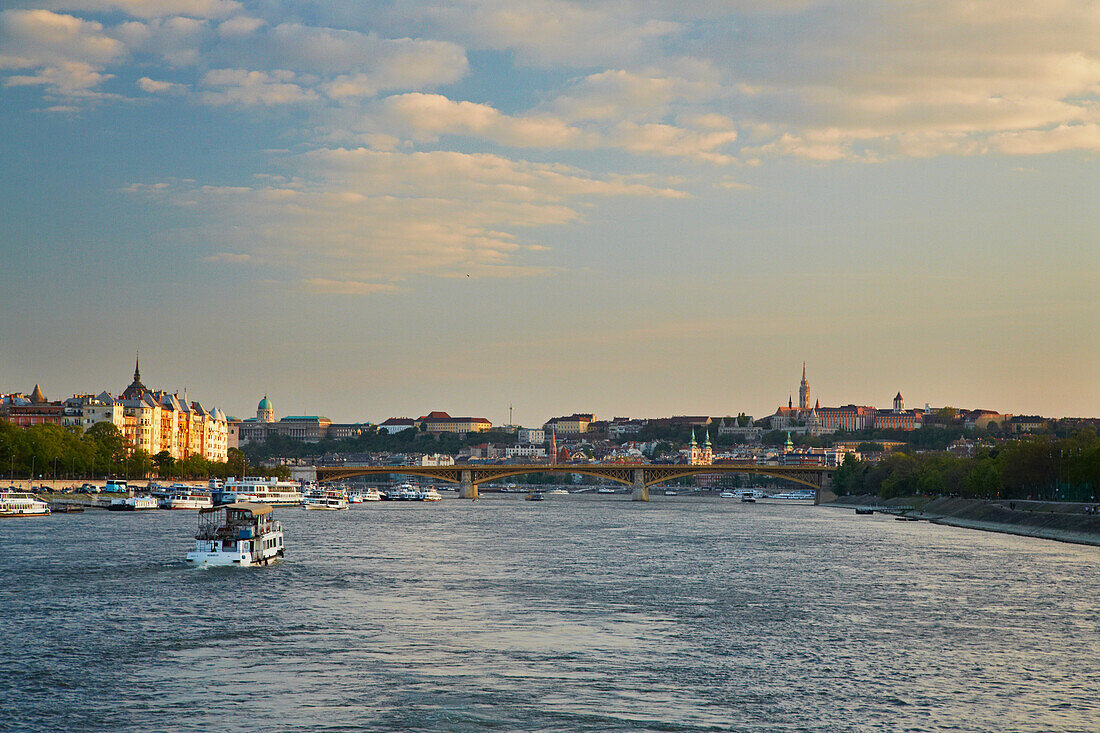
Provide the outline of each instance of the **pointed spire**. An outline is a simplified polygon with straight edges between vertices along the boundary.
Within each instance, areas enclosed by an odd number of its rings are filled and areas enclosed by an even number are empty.
[[[789,395],[788,407],[789,409],[793,409],[793,396]]]
[[[31,402],[34,404],[42,404],[48,401],[37,383],[31,396]]]
[[[709,437],[709,428],[708,428],[705,433],[705,441],[704,445],[707,449],[711,448],[711,441]]]
[[[695,434],[694,427],[692,427],[691,434],[691,439],[690,446],[692,447],[696,447],[697,443]]]
[[[140,352],[136,352],[135,361],[134,383],[140,383],[139,353]]]
[[[802,380],[804,383],[806,380],[806,362],[804,361],[803,365],[803,369]]]

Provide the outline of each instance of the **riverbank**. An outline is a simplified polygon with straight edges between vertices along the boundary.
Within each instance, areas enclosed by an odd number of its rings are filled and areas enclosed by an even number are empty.
[[[825,506],[842,507],[870,507],[883,511],[929,521],[936,524],[1040,538],[1085,545],[1100,546],[1100,514],[1090,514],[1085,511],[1094,505],[1081,503],[995,500],[981,500],[946,497],[931,499],[927,497],[900,497],[884,501],[876,495],[840,497]]]

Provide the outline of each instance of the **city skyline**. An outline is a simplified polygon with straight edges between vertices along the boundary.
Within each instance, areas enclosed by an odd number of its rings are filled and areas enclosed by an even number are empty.
[[[821,402],[803,366],[802,378],[797,390],[788,394],[786,402],[778,401],[774,408],[757,411],[737,407],[725,412],[710,409],[686,410],[658,413],[631,413],[614,409],[603,412],[586,410],[600,420],[609,420],[614,417],[649,419],[697,414],[715,418],[734,417],[744,412],[757,421],[770,416],[776,408],[781,412],[791,404],[798,413],[800,408],[811,409],[818,403],[821,408],[833,408],[851,405],[867,406],[889,411],[891,405],[896,406],[896,397],[884,401],[843,399]],[[293,415],[317,415],[331,419],[336,423],[381,423],[390,418],[407,418],[416,419],[438,408],[457,416],[458,412],[437,406],[392,411],[385,415],[370,415],[352,414],[347,407],[336,413],[306,409],[282,410],[273,395],[264,392],[256,402],[260,408],[224,411],[230,420],[253,420],[261,408],[270,411],[274,420]],[[488,410],[476,409],[463,413],[475,418],[487,417],[495,428],[507,425],[537,427],[556,417],[586,411],[582,410],[551,410],[541,417],[537,415],[526,421],[519,418],[514,405],[506,405],[503,418]],[[896,395],[903,398],[908,409],[924,410],[926,403],[934,410],[944,407],[951,407],[963,410],[987,410],[1017,416],[1029,413],[997,405],[982,405],[962,403],[934,404],[905,398],[900,389]],[[95,390],[73,390],[63,395],[46,392],[45,400],[53,402],[81,395],[95,395],[105,391],[117,399],[125,397],[123,391],[106,388]],[[206,407],[221,409],[221,404],[204,395],[188,394],[188,388],[174,389],[155,386],[154,390],[205,403]],[[32,390],[13,389],[0,384],[0,394],[23,394],[30,398]],[[1045,413],[1035,413],[1047,418],[1096,417],[1091,415],[1057,415]],[[140,383],[139,367],[135,358],[134,384]],[[33,389],[36,394],[43,392],[41,383],[36,382]],[[237,398],[232,400],[233,405],[242,401]]]
[[[659,4],[550,0],[320,4],[274,0],[14,0],[0,14],[0,258],[7,278],[0,292],[0,390],[28,392],[39,382],[49,397],[124,388],[138,349],[147,382],[248,418],[265,392],[281,414],[322,414],[343,422],[441,410],[506,423],[509,404],[521,425],[576,411],[639,416],[745,411],[761,418],[797,395],[802,361],[820,403],[887,406],[899,389],[908,401],[1056,417],[1100,415],[1096,296],[1100,289],[1096,174],[1100,135],[1100,17],[1089,2],[966,3],[762,2]]]

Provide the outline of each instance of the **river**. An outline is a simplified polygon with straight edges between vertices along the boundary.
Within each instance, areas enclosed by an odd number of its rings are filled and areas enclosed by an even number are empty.
[[[519,495],[484,495],[481,501],[364,504],[340,513],[277,509],[286,533],[287,559],[267,569],[194,570],[182,563],[196,522],[194,512],[111,513],[99,511],[0,522],[0,623],[0,730],[27,731],[1036,731],[1096,731],[1100,725],[1100,614],[1096,597],[1100,549],[808,506],[692,497],[658,497],[646,504],[618,495],[549,496],[544,502],[524,502]]]

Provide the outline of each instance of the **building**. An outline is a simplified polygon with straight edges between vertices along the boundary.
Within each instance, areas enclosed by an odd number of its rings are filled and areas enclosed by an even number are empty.
[[[1048,420],[1036,415],[1034,416],[1015,416],[1011,418],[1010,424],[1012,433],[1026,433],[1041,432],[1048,429],[1049,425]]]
[[[541,428],[519,428],[517,436],[519,444],[526,444],[541,445],[546,442],[546,431]]]
[[[919,410],[904,410],[904,398],[899,391],[893,400],[893,410],[878,410],[875,417],[874,428],[880,430],[895,430],[912,431],[923,426],[923,412]]]
[[[552,418],[542,425],[544,432],[549,432],[553,431],[558,435],[570,435],[581,434],[587,432],[589,426],[595,419],[595,415],[591,413],[575,413],[571,415]]]
[[[714,461],[714,456],[711,442],[709,436],[709,430],[705,431],[705,443],[701,446],[697,443],[695,432],[693,427],[691,435],[691,439],[688,448],[682,451],[689,465],[711,465]]]
[[[492,429],[492,424],[489,420],[479,417],[451,417],[448,413],[441,411],[434,411],[417,419],[416,424],[426,432],[438,434],[447,433],[465,434],[472,432],[483,432]]]
[[[418,427],[415,420],[405,417],[400,418],[392,417],[384,421],[378,425],[378,432],[382,433],[393,434]]]

